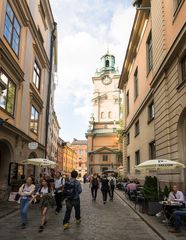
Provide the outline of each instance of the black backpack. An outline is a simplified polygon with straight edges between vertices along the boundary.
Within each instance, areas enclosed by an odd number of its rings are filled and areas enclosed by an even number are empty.
[[[71,200],[75,199],[77,192],[77,186],[76,181],[71,182],[71,181],[67,182],[66,182],[64,186],[63,197],[68,199]]]
[[[114,181],[114,179],[111,179],[110,182],[110,186],[115,186]]]
[[[98,184],[98,179],[97,178],[93,178],[92,183],[93,188],[94,187],[98,187],[99,183]]]

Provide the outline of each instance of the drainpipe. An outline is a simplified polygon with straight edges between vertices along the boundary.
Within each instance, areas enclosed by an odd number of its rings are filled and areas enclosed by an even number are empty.
[[[57,28],[57,24],[55,21],[53,24],[54,26],[52,32],[51,38],[50,51],[50,60],[49,77],[48,90],[47,97],[46,114],[46,119],[45,134],[46,132],[45,139],[45,159],[47,156],[47,147],[48,137],[49,123],[50,109],[50,105],[51,89],[52,75],[53,59],[53,51],[54,45],[56,38],[56,37],[55,33]]]

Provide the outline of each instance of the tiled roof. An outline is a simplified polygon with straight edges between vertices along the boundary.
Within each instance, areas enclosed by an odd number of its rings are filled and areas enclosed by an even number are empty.
[[[86,140],[80,140],[74,139],[72,143],[70,144],[73,145],[87,145],[88,141]]]

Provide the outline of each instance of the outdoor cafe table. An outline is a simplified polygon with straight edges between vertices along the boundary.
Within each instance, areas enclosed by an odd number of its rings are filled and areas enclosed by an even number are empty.
[[[165,221],[166,219],[168,224],[172,218],[172,216],[173,212],[171,212],[175,209],[176,210],[182,208],[183,208],[183,203],[172,201],[162,201],[158,202],[162,205],[163,214],[165,218]],[[167,212],[169,212],[170,216],[168,219],[167,215]]]

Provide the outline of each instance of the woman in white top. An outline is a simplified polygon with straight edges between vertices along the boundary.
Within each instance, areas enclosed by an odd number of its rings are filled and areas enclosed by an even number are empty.
[[[35,189],[34,181],[33,177],[28,177],[25,184],[24,184],[19,188],[20,202],[20,209],[22,224],[22,228],[24,229],[26,227],[27,221],[28,210],[30,202],[32,198],[32,194],[34,193]]]

